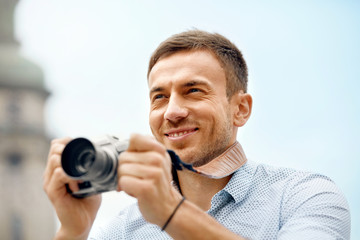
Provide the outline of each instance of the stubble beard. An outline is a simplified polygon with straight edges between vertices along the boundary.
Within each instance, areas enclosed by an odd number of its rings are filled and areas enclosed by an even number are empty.
[[[188,151],[188,146],[184,143],[177,143],[174,150],[180,157],[183,161],[187,163],[191,163],[195,167],[199,167],[204,165],[210,162],[224,152],[231,145],[230,141],[232,137],[233,132],[233,128],[230,116],[230,111],[229,108],[226,112],[227,118],[221,123],[213,127],[209,135],[209,138],[214,140],[212,142],[208,142],[207,139],[200,139],[201,143],[199,145],[199,149],[192,149]],[[168,123],[166,128],[173,127],[177,127],[180,125],[195,124],[196,127],[200,125],[195,121],[190,121],[187,119],[176,124]],[[161,138],[157,139],[164,144],[161,140]]]
[[[226,151],[230,144],[230,141],[232,137],[232,127],[227,120],[220,128],[214,128],[212,131],[210,136],[218,135],[218,137],[212,142],[206,142],[206,140],[203,140],[203,144],[199,150],[192,156],[190,162],[192,162],[193,166],[195,167],[199,167],[204,165],[210,162],[221,154]]]
[[[192,151],[193,152],[183,153],[187,156],[183,158],[185,158],[187,163],[191,163],[195,167],[199,167],[204,165],[210,162],[217,157],[223,153],[233,143],[230,143],[233,135],[233,128],[230,116],[230,110],[228,109],[226,113],[227,117],[223,122],[213,127],[209,135],[209,139],[213,139],[213,141],[209,142],[205,139],[201,139],[200,148]]]

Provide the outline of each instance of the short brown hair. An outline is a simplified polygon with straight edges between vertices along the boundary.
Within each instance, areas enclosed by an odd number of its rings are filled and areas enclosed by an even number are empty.
[[[215,55],[224,69],[226,77],[226,93],[229,100],[236,92],[242,90],[247,93],[248,72],[246,63],[239,49],[225,37],[217,33],[211,33],[199,30],[190,30],[174,35],[162,42],[154,52],[150,58],[147,76],[148,78],[152,68],[161,58],[169,56],[179,51],[204,50],[209,50]]]

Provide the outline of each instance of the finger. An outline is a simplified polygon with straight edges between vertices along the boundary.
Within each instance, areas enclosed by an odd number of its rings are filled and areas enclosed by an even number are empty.
[[[162,169],[157,167],[151,167],[139,164],[124,164],[119,167],[119,172],[118,170],[119,176],[120,178],[124,176],[129,176],[138,178],[143,179],[149,179],[156,182],[163,178],[164,174]]]
[[[47,166],[46,166],[43,177],[44,179],[44,183],[48,181],[52,173],[55,168],[60,166],[61,164],[61,155],[66,145],[66,144],[72,139],[68,137],[66,138],[56,139],[52,140],[48,158]]]
[[[49,154],[50,155],[54,153],[61,154],[67,143],[71,141],[73,139],[69,137],[64,137],[66,138],[61,138],[52,140],[51,143]]]
[[[119,161],[119,165],[126,163],[136,163],[153,166],[162,167],[164,166],[164,164],[167,160],[166,155],[164,155],[154,151],[144,152],[133,152],[125,151],[120,154],[118,159]]]
[[[48,183],[51,177],[51,176],[56,168],[61,167],[61,156],[58,154],[53,154],[49,157],[48,162],[46,168],[44,172],[43,178],[44,184]]]
[[[64,137],[62,138],[57,138],[52,140],[51,143],[57,143],[66,144],[73,139],[70,137]]]
[[[66,143],[71,139],[69,138],[64,138],[60,139],[56,139],[52,140],[49,152],[47,165],[45,171],[45,172],[49,172],[49,170],[51,170],[55,167],[56,167],[61,163],[58,161],[58,157],[53,156],[56,155],[61,155],[66,145]]]
[[[137,198],[141,195],[139,194],[143,194],[147,195],[146,192],[151,191],[149,192],[153,192],[152,187],[153,185],[148,181],[134,177],[130,176],[124,176],[120,178],[119,179],[118,185],[120,189],[129,195],[133,197]]]
[[[74,180],[70,180],[72,181],[68,182],[69,187],[72,192],[76,192],[79,191],[79,181]]]
[[[53,202],[59,197],[68,194],[65,185],[75,181],[71,180],[65,173],[61,167],[57,167],[59,168],[54,169],[53,173],[51,177],[46,185],[44,185],[44,189],[48,196],[51,201]]]
[[[132,151],[136,152],[151,151],[156,151],[160,153],[164,153],[166,152],[166,148],[154,138],[150,136],[146,136],[138,134],[132,134],[129,140],[129,146],[127,150],[131,152]]]
[[[60,154],[62,153],[64,148],[65,148],[66,144],[58,142],[52,142],[50,147],[49,154],[49,155],[54,154]]]

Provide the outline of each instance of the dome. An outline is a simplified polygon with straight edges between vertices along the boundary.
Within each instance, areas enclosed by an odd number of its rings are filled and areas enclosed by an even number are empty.
[[[44,90],[44,78],[42,69],[38,66],[20,55],[17,45],[0,45],[0,86],[16,87],[20,87],[33,88],[40,90]]]

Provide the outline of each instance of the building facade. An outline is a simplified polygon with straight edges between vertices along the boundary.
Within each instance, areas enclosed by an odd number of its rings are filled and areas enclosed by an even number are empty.
[[[0,0],[0,188],[1,192],[0,203],[0,239],[9,240],[52,239],[55,229],[55,221],[54,212],[42,188],[42,176],[45,168],[49,145],[49,138],[46,133],[44,119],[44,109],[49,92],[45,89],[43,73],[40,67],[21,56],[19,49],[20,45],[14,36],[14,12],[17,2],[16,0]]]

